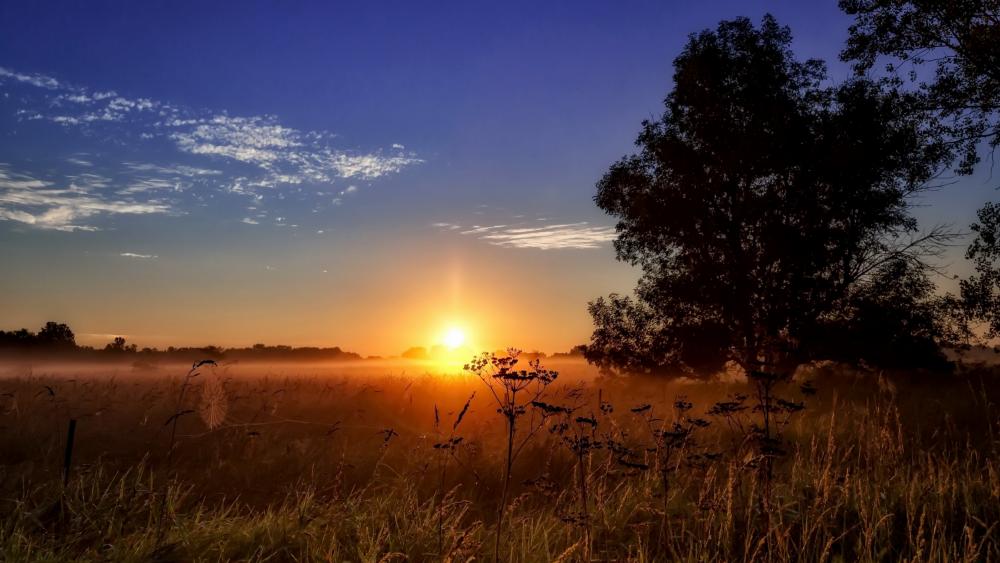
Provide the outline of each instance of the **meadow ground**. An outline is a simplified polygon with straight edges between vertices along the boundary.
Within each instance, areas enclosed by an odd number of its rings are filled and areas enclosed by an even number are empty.
[[[204,366],[187,380],[188,365],[135,371],[126,366],[4,366],[0,375],[0,558],[4,560],[219,561],[445,561],[492,560],[507,451],[506,423],[484,383],[473,376],[427,373],[427,368],[371,364],[321,366]],[[788,404],[772,414],[782,440],[761,445],[751,428],[762,419],[749,386],[742,381],[697,383],[598,377],[583,363],[551,363],[561,374],[535,406],[526,406],[515,445],[537,427],[513,460],[509,496],[500,533],[501,561],[662,560],[719,561],[1000,561],[999,382],[993,369],[967,369],[947,378],[902,374],[889,378],[825,370],[806,374],[816,390],[792,381],[779,391]],[[67,477],[66,446],[70,420],[77,421]]]

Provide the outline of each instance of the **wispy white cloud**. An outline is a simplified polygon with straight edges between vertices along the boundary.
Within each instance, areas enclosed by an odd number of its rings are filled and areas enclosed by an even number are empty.
[[[138,201],[125,197],[108,197],[97,193],[100,177],[96,183],[75,182],[66,187],[57,187],[54,183],[9,171],[5,166],[0,166],[0,220],[13,221],[45,229],[65,231],[92,231],[98,229],[83,220],[102,215],[139,215],[165,213],[172,211],[170,204],[157,201]]]
[[[28,74],[15,72],[6,68],[0,67],[0,78],[9,79],[42,88],[51,89],[56,89],[60,87],[60,83],[56,79],[46,76],[38,74]]]
[[[112,183],[111,179],[103,175],[86,172],[86,173],[67,175],[66,178],[71,188],[81,191],[89,191],[105,189],[110,187]]]
[[[394,153],[388,154],[381,151],[370,153],[353,153],[332,148],[327,143],[332,135],[321,132],[306,132],[283,126],[273,117],[234,117],[219,115],[203,120],[177,120],[165,122],[167,127],[177,127],[182,129],[169,135],[181,150],[189,153],[219,157],[257,166],[268,173],[259,182],[258,187],[272,187],[282,184],[297,184],[305,182],[328,183],[336,179],[360,178],[368,180],[399,172],[404,168],[423,161],[409,153],[404,153],[402,145],[393,145]]]
[[[404,167],[422,162],[422,160],[410,156],[398,155],[385,155],[380,153],[374,154],[352,155],[344,153],[330,155],[332,167],[341,178],[352,178],[373,179],[398,172]]]
[[[275,123],[273,119],[260,117],[232,117],[220,115],[205,121],[196,121],[197,125],[185,131],[171,133],[170,137],[175,141],[181,150],[196,154],[220,156],[264,167],[268,167],[283,157],[286,151],[303,145],[297,140],[298,132]],[[166,124],[171,127],[190,127],[191,121],[173,121]]]
[[[147,111],[147,115],[155,115],[170,107],[146,98],[130,99],[115,95],[112,91],[111,96],[93,96],[86,94],[63,94],[55,97],[49,102],[52,109],[46,113],[26,111],[20,114],[27,120],[46,120],[65,126],[79,126],[104,122],[123,122],[134,119],[136,115]],[[64,101],[76,102],[70,105],[63,104]]]
[[[167,166],[145,163],[125,162],[124,167],[132,172],[141,173],[148,173],[171,176],[194,177],[212,176],[221,175],[222,171],[211,169],[195,167],[184,165],[173,165]]]
[[[587,222],[580,222],[544,225],[540,226],[536,222],[528,224],[518,224],[476,225],[466,226],[450,223],[435,223],[431,226],[442,230],[457,231],[463,235],[471,236],[496,246],[516,248],[527,248],[544,250],[565,249],[590,249],[599,248],[615,238],[615,231],[613,227],[592,225]]]
[[[397,172],[422,161],[398,143],[392,143],[390,152],[376,151],[367,153],[333,148],[328,142],[336,136],[324,131],[304,131],[282,125],[275,116],[231,116],[227,114],[198,111],[147,98],[128,98],[113,92],[93,92],[85,88],[63,84],[51,77],[17,73],[0,67],[0,83],[11,81],[62,92],[50,99],[46,107],[19,110],[19,116],[25,120],[46,120],[66,126],[88,126],[103,122],[125,122],[140,129],[142,138],[165,137],[173,141],[181,152],[227,159],[257,166],[269,173],[269,182],[262,182],[261,187],[306,181],[329,182],[335,178],[373,179]]]
[[[150,192],[164,190],[170,190],[179,191],[183,189],[182,185],[178,182],[162,178],[139,178],[132,182],[125,188],[118,190],[118,194],[134,194],[146,192]]]
[[[482,235],[481,238],[499,246],[504,246],[520,248],[553,249],[590,249],[599,247],[615,238],[615,229],[611,227],[590,226],[586,221],[572,224],[552,225],[536,228],[506,228],[487,234]]]
[[[462,231],[461,234],[466,235],[470,234],[475,235],[488,233],[492,231],[496,231],[507,227],[507,225],[483,226],[474,225],[472,227]]]
[[[371,181],[399,172],[424,161],[401,144],[393,142],[388,149],[362,150],[344,150],[333,145],[338,136],[328,132],[301,130],[282,124],[276,116],[231,116],[226,113],[188,108],[160,100],[122,95],[114,91],[100,91],[66,83],[49,76],[23,73],[0,67],[0,91],[17,87],[31,95],[10,97],[16,108],[15,115],[23,122],[47,122],[136,143],[155,143],[159,152],[164,145],[176,149],[176,160],[191,163],[170,165],[137,163],[117,163],[121,168],[115,176],[116,188],[110,193],[119,198],[186,191],[195,186],[250,197],[259,206],[265,194],[281,200],[287,193],[306,194],[313,188],[317,199],[324,190],[342,196],[357,190],[356,186],[339,187],[344,180]],[[95,169],[101,167],[94,158],[65,158],[68,164]],[[16,215],[8,204],[4,209],[7,220],[26,212],[37,219],[37,215],[19,208]],[[91,199],[107,198],[107,194],[91,193]],[[338,196],[330,205],[343,203]],[[76,230],[82,230],[84,225],[74,223]]]
[[[141,259],[144,260],[156,259],[159,257],[156,255],[135,253],[129,252],[123,252],[119,254],[119,256],[127,258]]]
[[[101,101],[106,99],[119,97],[117,93],[113,91],[101,92],[88,92],[84,90],[74,89],[76,92],[69,93],[61,95],[57,100],[81,104],[88,104]]]

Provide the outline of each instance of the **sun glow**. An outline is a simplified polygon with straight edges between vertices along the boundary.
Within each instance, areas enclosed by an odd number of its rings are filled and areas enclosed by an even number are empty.
[[[454,350],[462,346],[466,341],[466,336],[464,331],[458,327],[450,327],[445,333],[443,339],[443,343],[449,350]]]
[[[465,326],[456,324],[446,324],[444,329],[438,333],[432,345],[426,351],[426,359],[443,372],[462,372],[462,366],[471,358],[473,352],[473,345],[470,340],[468,331]]]

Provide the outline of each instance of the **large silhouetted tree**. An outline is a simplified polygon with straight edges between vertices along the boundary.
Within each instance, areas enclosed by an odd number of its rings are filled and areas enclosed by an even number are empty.
[[[682,370],[709,373],[731,360],[746,370],[787,374],[798,364],[826,353],[825,339],[845,334],[843,327],[876,319],[881,330],[893,331],[877,357],[866,357],[864,343],[846,341],[837,354],[869,361],[892,359],[905,352],[941,360],[936,341],[948,334],[937,314],[907,316],[897,309],[917,303],[939,312],[926,288],[927,268],[922,259],[947,236],[941,229],[919,236],[907,199],[924,188],[952,153],[937,129],[925,127],[918,96],[891,89],[890,84],[857,78],[835,87],[827,86],[825,66],[818,60],[797,61],[790,50],[791,32],[767,15],[758,29],[746,18],[723,22],[714,30],[694,34],[675,61],[674,87],[665,100],[666,111],[658,121],[645,121],[637,141],[639,152],[614,164],[597,186],[596,205],[618,219],[615,247],[619,259],[642,268],[635,298],[613,296],[590,303],[596,327],[586,357],[604,368],[644,372]],[[906,300],[872,299],[883,286],[905,293]],[[903,274],[914,283],[897,285]]]

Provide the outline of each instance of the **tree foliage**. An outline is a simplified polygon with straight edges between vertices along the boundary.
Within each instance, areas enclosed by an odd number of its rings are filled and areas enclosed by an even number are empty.
[[[843,58],[854,61],[858,72],[867,72],[881,59],[886,59],[891,73],[910,66],[910,79],[918,84],[918,92],[930,112],[931,124],[947,132],[953,146],[961,149],[961,159],[956,167],[957,172],[968,174],[979,160],[979,152],[984,142],[995,150],[1000,144],[1000,3],[996,0],[951,0],[947,2],[931,0],[840,0],[841,9],[856,17]],[[966,255],[975,268],[975,273],[961,282],[961,294],[966,315],[987,325],[987,337],[1000,337],[1000,207],[990,202],[978,212],[978,222],[972,226],[974,237]],[[933,68],[933,75],[925,76]]]
[[[1000,336],[1000,205],[988,202],[978,213],[978,222],[972,225],[972,230],[975,236],[966,253],[966,258],[973,262],[975,273],[960,281],[961,293],[965,305],[971,317],[987,323],[987,337],[994,338]]]
[[[68,325],[50,321],[45,324],[36,334],[24,328],[11,331],[0,331],[0,352],[7,350],[33,350],[45,352],[64,352],[77,350],[75,335]]]
[[[646,372],[681,370],[706,373],[731,360],[748,372],[763,369],[786,373],[823,348],[815,341],[846,323],[865,322],[860,312],[868,289],[899,275],[893,264],[906,264],[908,277],[927,283],[928,270],[922,259],[948,237],[941,229],[920,236],[908,205],[909,197],[923,189],[952,153],[936,130],[924,126],[917,96],[891,88],[891,84],[859,77],[836,87],[827,86],[825,65],[819,60],[798,61],[790,50],[791,32],[767,15],[758,28],[745,18],[720,23],[717,29],[694,34],[675,62],[674,87],[665,100],[665,112],[658,121],[645,121],[636,143],[640,151],[615,163],[597,185],[597,206],[618,219],[615,246],[618,258],[643,270],[634,298],[613,295],[590,303],[596,327],[586,357],[604,368]],[[889,327],[902,340],[939,358],[933,319],[920,317],[918,327],[901,322]],[[910,292],[913,301],[930,306],[933,295]],[[844,352],[859,355],[865,347],[853,346]]]
[[[917,83],[927,108],[933,110],[949,128],[953,141],[962,148],[962,157],[958,170],[967,174],[978,161],[978,145],[985,140],[994,148],[1000,145],[1000,18],[1000,2],[994,0],[840,0],[841,9],[855,17],[842,58],[853,61],[858,72],[867,72],[881,60],[885,61],[889,72],[897,75],[904,70],[910,80]]]
[[[126,338],[121,336],[116,336],[112,341],[104,347],[104,351],[107,352],[119,354],[126,353],[133,353],[137,352],[137,345],[133,344],[129,345],[126,341]]]

